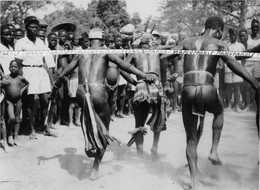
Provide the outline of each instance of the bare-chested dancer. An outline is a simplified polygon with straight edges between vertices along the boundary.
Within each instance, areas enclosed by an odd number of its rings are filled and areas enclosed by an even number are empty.
[[[78,75],[79,79],[78,82],[79,84],[76,97],[79,104],[82,108],[86,100],[85,95],[89,91],[94,108],[94,110],[98,115],[104,124],[106,129],[109,130],[110,116],[110,112],[108,104],[107,93],[104,83],[107,72],[108,66],[109,61],[113,62],[123,69],[149,81],[153,81],[155,79],[152,75],[143,73],[128,63],[125,62],[115,55],[109,54],[95,54],[91,55],[76,55],[68,66],[66,66],[59,76],[54,85],[54,88],[51,94],[51,98],[55,93],[56,87],[60,85],[63,78],[66,75],[72,70],[78,66]],[[105,145],[103,149],[88,149],[86,142],[85,151],[87,155],[91,157],[95,157],[94,163],[91,174],[90,179],[94,180],[102,176],[98,172],[100,163],[107,147]],[[92,29],[89,33],[89,37],[91,45],[91,49],[102,49],[103,43],[103,32],[99,29]],[[83,122],[85,122],[82,118],[86,112],[82,111],[81,124],[83,126]],[[83,132],[84,136],[85,135],[84,131],[86,131],[82,126]],[[87,135],[84,139],[90,140]],[[90,126],[86,126],[87,128]]]
[[[146,81],[142,81],[140,77],[137,77],[138,83],[136,87],[136,91],[133,100],[133,105],[135,121],[135,127],[136,129],[144,127],[151,109],[152,107],[153,113],[147,124],[150,125],[151,129],[153,132],[153,144],[151,150],[152,155],[152,159],[158,159],[158,146],[160,134],[161,131],[166,129],[166,123],[165,125],[166,117],[166,113],[164,109],[165,99],[163,95],[163,91],[161,67],[160,54],[136,54],[132,55],[132,59],[130,61],[136,68],[143,72],[152,74],[156,78],[155,83],[147,83]],[[143,153],[144,132],[139,131],[135,135],[135,141],[138,155],[142,157]],[[139,45],[141,49],[150,49],[151,35],[148,33],[144,33],[142,37]]]
[[[220,165],[221,163],[217,151],[223,125],[223,106],[222,101],[217,93],[217,89],[213,86],[217,64],[219,59],[222,59],[233,72],[242,77],[251,84],[254,89],[259,90],[258,82],[252,78],[249,73],[246,72],[242,65],[237,63],[234,57],[226,55],[185,55],[184,60],[184,86],[182,94],[182,100],[183,108],[182,112],[184,125],[186,132],[187,141],[186,154],[191,176],[191,189],[198,189],[197,166],[197,148],[202,132],[205,113],[206,111],[213,113],[214,117],[212,126],[213,132],[212,146],[209,157],[208,157],[212,164]],[[217,16],[212,16],[206,20],[205,27],[205,31],[203,35],[186,39],[174,49],[193,50],[224,51],[228,51],[227,45],[221,41],[224,25],[222,18]],[[200,118],[200,122],[199,126],[197,125],[199,116]],[[161,58],[170,57],[164,55]]]

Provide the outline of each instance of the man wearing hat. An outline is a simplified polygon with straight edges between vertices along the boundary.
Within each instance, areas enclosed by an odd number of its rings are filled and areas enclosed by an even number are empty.
[[[51,84],[49,76],[47,72],[43,66],[45,62],[49,68],[55,67],[55,64],[52,55],[43,57],[44,56],[17,55],[16,59],[20,61],[23,67],[23,76],[29,81],[28,94],[25,99],[30,120],[31,133],[30,138],[36,138],[36,135],[34,125],[35,115],[34,111],[35,103],[35,95],[38,95],[40,101],[44,119],[46,117],[48,102],[48,94],[51,90]],[[48,50],[48,48],[41,39],[37,38],[37,31],[39,22],[35,16],[27,16],[24,21],[27,35],[23,38],[17,41],[15,46],[15,50],[19,51],[42,50]],[[55,136],[55,135],[49,128],[49,126],[46,126],[45,133],[46,135]]]
[[[85,140],[85,152],[90,157],[95,157],[93,168],[90,178],[94,180],[101,177],[98,171],[100,163],[105,152],[108,141],[107,141],[110,119],[110,111],[108,103],[108,98],[107,91],[104,84],[109,62],[110,61],[118,65],[122,69],[137,75],[139,77],[149,81],[153,81],[153,76],[142,72],[137,69],[130,64],[120,59],[117,55],[111,54],[95,54],[91,55],[85,54],[80,55],[76,55],[71,62],[60,74],[57,80],[56,80],[50,97],[53,99],[58,87],[62,85],[63,78],[78,66],[78,77],[79,75],[77,95],[76,93],[77,101],[82,108],[81,124]],[[103,31],[98,28],[94,28],[89,33],[89,38],[91,45],[91,50],[98,50],[103,49],[104,39]]]

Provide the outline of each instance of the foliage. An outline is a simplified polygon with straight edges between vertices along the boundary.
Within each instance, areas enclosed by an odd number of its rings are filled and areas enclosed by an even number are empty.
[[[212,15],[221,15],[225,21],[226,26],[237,29],[246,27],[253,17],[260,17],[260,4],[255,0],[225,0],[221,1],[205,0],[185,0],[181,1],[171,0],[164,0],[160,8],[162,15],[160,24],[162,28],[166,31],[174,32],[185,31],[191,31],[191,35],[197,31],[201,32],[204,27],[205,19]]]
[[[15,1],[0,1],[1,13],[0,15],[1,19],[1,24],[11,23],[18,27],[23,27],[23,21],[26,16],[28,16],[28,11],[31,10],[35,10],[44,8],[46,5],[51,3],[51,1],[50,0],[40,1],[28,1],[19,0]]]

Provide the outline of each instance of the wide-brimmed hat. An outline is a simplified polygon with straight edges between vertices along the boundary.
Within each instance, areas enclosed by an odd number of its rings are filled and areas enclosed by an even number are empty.
[[[76,26],[74,24],[70,23],[63,23],[58,25],[57,25],[54,27],[53,27],[51,31],[54,32],[59,32],[60,30],[64,30],[68,32],[75,32],[76,30]]]

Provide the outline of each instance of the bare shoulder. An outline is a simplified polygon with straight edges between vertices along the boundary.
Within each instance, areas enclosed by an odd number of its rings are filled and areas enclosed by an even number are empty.
[[[225,51],[229,50],[228,45],[226,42],[219,40],[215,39],[217,40],[217,43],[216,43],[220,51]]]

